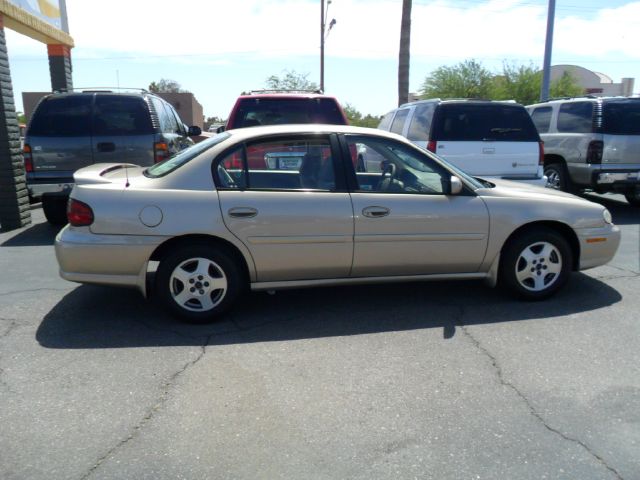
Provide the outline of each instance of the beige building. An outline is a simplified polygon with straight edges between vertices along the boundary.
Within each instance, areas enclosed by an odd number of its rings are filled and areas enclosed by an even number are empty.
[[[599,96],[633,96],[634,78],[622,78],[620,83],[614,83],[610,77],[604,74],[592,71],[576,65],[555,65],[551,67],[550,78],[552,82],[562,77],[565,72],[571,74],[584,89],[584,93]]]

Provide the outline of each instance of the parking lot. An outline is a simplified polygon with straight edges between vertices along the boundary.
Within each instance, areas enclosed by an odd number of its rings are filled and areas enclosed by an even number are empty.
[[[72,284],[59,278],[52,244],[57,230],[45,223],[40,209],[33,209],[33,225],[0,236],[0,479],[314,478],[385,479],[640,479],[640,213],[617,195],[585,197],[607,206],[623,232],[620,251],[609,265],[573,275],[568,287],[546,302],[521,303],[478,282],[405,284],[299,290],[251,294],[223,321],[206,326],[190,326],[178,323],[134,291]]]

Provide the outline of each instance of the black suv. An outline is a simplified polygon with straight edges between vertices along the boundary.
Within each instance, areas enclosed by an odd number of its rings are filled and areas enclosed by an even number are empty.
[[[35,109],[26,132],[24,148],[24,156],[29,194],[34,199],[41,198],[45,215],[49,222],[55,224],[66,224],[66,203],[73,184],[73,173],[80,168],[96,163],[130,163],[143,166],[151,165],[167,158],[194,143],[189,137],[201,134],[200,127],[186,127],[172,106],[161,98],[145,91],[138,93],[116,93],[109,91],[86,91],[70,93],[54,93],[43,98]]]

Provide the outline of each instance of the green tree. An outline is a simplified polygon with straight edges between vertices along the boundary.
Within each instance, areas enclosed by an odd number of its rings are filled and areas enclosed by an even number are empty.
[[[309,73],[304,74],[298,73],[293,70],[290,71],[286,70],[280,75],[272,75],[266,79],[265,84],[266,88],[272,90],[286,90],[309,91],[315,91],[319,90],[318,85],[314,82],[308,80]]]
[[[344,107],[344,110],[350,125],[357,126],[372,128],[376,128],[382,118],[368,114],[364,117],[352,104],[346,103]]]
[[[441,66],[434,71],[425,79],[420,92],[422,98],[432,98],[436,97],[445,98],[489,98],[493,90],[493,76],[490,71],[483,67],[481,63],[471,58],[451,67],[445,66]]]
[[[560,78],[552,82],[550,86],[550,98],[567,97],[573,97],[582,95],[585,93],[584,89],[580,86],[575,78],[568,72],[564,72]]]
[[[149,85],[148,90],[154,93],[186,93],[189,91],[182,89],[181,84],[174,80],[161,78],[158,82],[152,81]]]

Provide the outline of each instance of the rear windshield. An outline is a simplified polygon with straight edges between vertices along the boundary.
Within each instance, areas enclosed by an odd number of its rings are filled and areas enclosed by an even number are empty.
[[[97,95],[95,100],[94,129],[94,135],[102,136],[117,135],[145,135],[153,133],[153,128],[147,103],[141,97],[135,97],[104,95]]]
[[[71,96],[50,97],[42,100],[35,111],[28,129],[29,136],[50,137],[74,137],[89,136],[91,127],[91,107],[92,97],[89,95]]]
[[[535,127],[529,115],[523,107],[514,105],[442,104],[436,114],[436,119],[433,128],[433,139],[440,141],[486,141],[535,142],[540,141]]]
[[[341,109],[335,100],[331,98],[245,98],[240,101],[240,105],[236,113],[233,126],[229,124],[228,128],[238,128],[262,125],[295,124],[303,124],[318,123],[344,125],[345,121]]]
[[[603,109],[603,133],[617,135],[640,135],[640,101],[636,100],[623,100],[617,101],[604,102]]]
[[[155,178],[164,176],[170,173],[184,165],[207,150],[230,137],[230,134],[225,132],[216,135],[208,139],[194,145],[184,150],[172,157],[148,168],[144,171],[144,175],[151,178]]]

